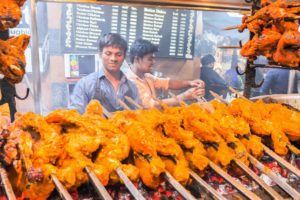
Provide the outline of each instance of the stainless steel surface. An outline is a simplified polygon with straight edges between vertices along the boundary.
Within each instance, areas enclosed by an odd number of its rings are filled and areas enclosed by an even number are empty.
[[[9,180],[7,174],[6,170],[4,168],[0,167],[0,172],[1,180],[5,190],[6,195],[8,200],[16,200],[16,198],[13,190]]]
[[[207,183],[199,176],[193,171],[190,171],[190,176],[199,184],[209,193],[216,199],[221,200],[225,200],[227,199],[220,194],[213,188]]]
[[[126,187],[130,192],[136,200],[145,200],[145,199],[142,195],[133,184],[125,174],[122,170],[122,169],[118,167],[116,170],[115,170],[118,175],[125,185]]]
[[[294,174],[300,178],[300,170],[295,167],[285,160],[279,156],[270,149],[264,145],[263,148],[264,148],[264,152],[266,153],[279,163],[280,165],[287,169]]]
[[[96,190],[99,196],[104,200],[112,200],[112,198],[109,194],[106,189],[103,185],[99,180],[96,175],[89,167],[85,167],[85,170],[89,178]]]
[[[174,187],[174,189],[180,193],[182,197],[186,198],[184,199],[192,200],[196,200],[196,198],[190,194],[190,192],[185,189],[169,172],[165,172],[165,177],[168,182]]]
[[[37,21],[36,8],[37,8],[36,4],[36,0],[31,0],[30,3],[30,12],[31,26],[30,24],[31,32],[31,54],[32,68],[33,84],[32,82],[33,88],[34,109],[34,110],[36,114],[41,114],[41,76],[40,72],[39,51],[39,42],[37,26]]]
[[[283,200],[284,198],[277,193],[273,188],[269,186],[259,177],[250,169],[242,162],[236,159],[233,161],[246,173],[263,189],[272,197],[277,200]]]
[[[278,176],[270,169],[265,166],[261,163],[255,158],[253,156],[249,155],[249,161],[261,171],[269,177],[279,186],[290,195],[293,199],[298,200],[300,200],[300,194],[292,187],[285,182],[282,178]]]
[[[209,165],[212,169],[216,172],[231,184],[244,195],[250,199],[253,200],[259,200],[260,198],[255,194],[247,189],[246,187],[239,183],[235,180],[228,174],[222,169],[218,166],[212,162],[210,162]]]
[[[62,198],[65,200],[72,200],[73,198],[71,196],[62,184],[58,179],[55,174],[51,174],[51,178],[53,182],[61,197]]]

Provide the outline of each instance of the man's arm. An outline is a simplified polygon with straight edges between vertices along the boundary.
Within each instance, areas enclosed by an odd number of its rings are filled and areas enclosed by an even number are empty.
[[[170,81],[169,79],[169,89],[183,89],[189,87],[202,87],[203,89],[204,85],[204,82],[198,79],[190,81],[185,81],[175,80],[171,79]]]
[[[201,88],[199,88],[193,87],[195,88],[191,88],[184,92],[180,94],[175,97],[164,99],[162,99],[162,102],[170,106],[174,106],[179,105],[180,101],[189,100],[194,99],[198,97],[204,96],[205,92],[205,89]],[[159,106],[158,101],[155,105],[155,106]]]
[[[177,80],[166,78],[159,78],[147,73],[146,75],[145,73],[145,77],[153,81],[154,85],[155,88],[158,89],[182,89],[190,87],[199,87],[204,88],[205,85],[204,82],[199,79],[194,80],[190,81],[185,81]]]

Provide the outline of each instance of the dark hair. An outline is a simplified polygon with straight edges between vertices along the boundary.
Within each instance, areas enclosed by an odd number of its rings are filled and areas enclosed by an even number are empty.
[[[142,39],[138,39],[134,41],[134,42],[131,46],[129,53],[130,61],[132,63],[134,62],[134,58],[137,57],[141,58],[145,55],[150,53],[154,53],[158,51],[158,46],[151,43],[150,41]]]
[[[126,40],[119,35],[120,34],[114,33],[109,33],[100,38],[99,43],[99,51],[102,52],[104,47],[116,47],[124,50],[125,55],[126,54],[128,46]]]
[[[214,63],[215,61],[214,55],[213,57],[211,54],[206,54],[208,55],[203,56],[201,60],[201,64],[203,65],[207,65],[211,63]]]

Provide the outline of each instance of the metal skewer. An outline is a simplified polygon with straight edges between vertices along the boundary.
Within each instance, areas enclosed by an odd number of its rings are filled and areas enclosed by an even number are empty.
[[[185,199],[192,200],[196,200],[196,198],[191,195],[190,192],[188,192],[174,177],[168,172],[164,172],[166,180],[177,190],[175,191],[178,191]]]
[[[122,170],[122,169],[118,167],[119,168],[115,168],[117,169],[115,170],[118,175],[125,185],[126,187],[130,192],[136,200],[146,200],[133,184],[130,180]]]
[[[234,45],[236,46],[218,46],[218,48],[229,49],[236,48],[240,49],[242,47],[238,45]]]
[[[234,159],[234,162],[246,173],[260,186],[271,196],[275,199],[278,200],[284,200],[284,198],[277,193],[273,188],[269,186],[259,177],[247,166],[242,162],[236,159]]]
[[[253,156],[249,155],[249,159],[251,163],[255,166],[261,171],[269,177],[278,185],[290,195],[293,199],[300,200],[300,194],[293,188],[289,185],[280,177],[275,174],[271,169],[267,168],[255,158]]]
[[[0,167],[0,172],[1,180],[5,190],[6,195],[8,200],[16,200],[16,198],[11,185],[9,180],[7,174],[6,170],[2,167]]]
[[[89,167],[85,167],[84,169],[93,185],[97,192],[100,197],[105,200],[112,200],[112,198],[109,194],[106,189],[103,185],[99,180],[96,175]]]
[[[209,193],[214,197],[219,200],[226,200],[226,198],[221,195],[213,188],[207,183],[199,176],[193,171],[191,169],[190,174],[190,176],[200,185]]]
[[[51,174],[51,178],[53,182],[61,197],[65,200],[73,200],[73,199],[69,193],[62,184],[56,176],[55,174]]]
[[[143,109],[144,108],[137,103],[130,97],[129,96],[125,96],[125,98],[126,100],[137,108],[139,109]]]
[[[118,101],[121,106],[126,110],[131,110],[131,109],[125,102],[120,99]]]
[[[241,26],[239,25],[234,25],[230,26],[223,28],[223,30],[230,30],[237,29]]]
[[[279,163],[281,165],[297,176],[300,177],[300,170],[295,167],[285,160],[279,156],[271,150],[266,146],[264,144],[263,149],[264,147],[264,152],[266,153]]]
[[[245,187],[241,184],[239,183],[228,174],[222,169],[218,166],[212,162],[209,162],[209,166],[216,172],[220,175],[231,184],[238,190],[247,197],[252,200],[256,200],[260,199],[257,195],[250,191]]]

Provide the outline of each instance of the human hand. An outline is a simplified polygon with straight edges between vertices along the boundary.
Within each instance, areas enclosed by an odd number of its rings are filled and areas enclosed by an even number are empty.
[[[205,86],[205,85],[204,81],[203,81],[199,79],[194,79],[196,80],[189,81],[189,86],[192,87],[204,88]]]
[[[178,96],[180,100],[188,100],[195,99],[199,97],[203,97],[205,93],[205,89],[204,88],[194,87],[192,88],[191,88],[187,90],[183,93],[179,95]]]

